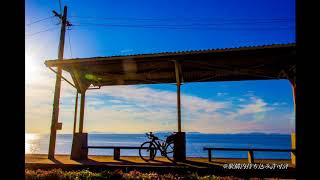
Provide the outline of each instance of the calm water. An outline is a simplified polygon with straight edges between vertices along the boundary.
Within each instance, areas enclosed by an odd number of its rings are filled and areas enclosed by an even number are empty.
[[[207,157],[207,151],[203,151],[203,147],[250,148],[272,148],[291,149],[291,139],[290,135],[266,134],[186,134],[187,157]],[[144,134],[89,134],[88,139],[88,144],[94,146],[108,145],[131,146],[139,146],[148,139]],[[48,154],[49,135],[31,134],[26,134],[25,143],[25,154]],[[72,134],[57,134],[56,154],[71,154]],[[290,159],[290,153],[280,152],[255,152],[255,158],[282,159]],[[239,152],[213,151],[213,157],[240,158],[247,158],[247,152]],[[89,149],[89,155],[113,155],[113,150],[111,149]],[[138,156],[138,150],[121,150],[121,155]],[[166,134],[155,134],[163,140]]]

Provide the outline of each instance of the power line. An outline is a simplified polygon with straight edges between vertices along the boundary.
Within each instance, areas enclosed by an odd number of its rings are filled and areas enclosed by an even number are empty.
[[[40,31],[30,34],[27,34],[26,37],[30,37],[38,34],[44,32],[51,31],[58,28],[59,27],[54,27],[50,28]]]
[[[205,29],[209,30],[213,28],[215,30],[236,30],[245,27],[231,27],[238,25],[248,25],[254,26],[259,24],[262,25],[267,25],[270,27],[246,27],[247,29],[262,30],[278,30],[289,28],[293,28],[286,25],[290,25],[295,22],[290,20],[293,18],[212,18],[214,17],[197,18],[193,17],[188,20],[197,20],[196,22],[184,21],[189,18],[146,18],[126,17],[99,17],[69,16],[71,17],[83,19],[98,19],[111,20],[107,23],[84,22],[78,21],[76,26],[101,26],[112,27],[135,28],[147,28],[178,29]],[[130,20],[132,23],[117,23],[116,20]],[[150,21],[168,21],[163,23],[149,24]],[[178,24],[174,21],[182,21],[182,19],[184,24]],[[138,24],[137,20],[138,21],[147,21],[143,24]],[[208,22],[202,22],[198,20],[211,20]],[[230,25],[229,27],[221,26],[222,25]],[[276,26],[278,27],[272,27],[272,25]],[[172,22],[170,25],[169,21]],[[282,27],[285,25],[287,27]]]
[[[106,24],[88,23],[84,23],[82,24],[76,24],[73,26],[79,26],[77,27],[83,26],[90,27],[94,26],[107,27],[115,27],[134,28],[150,28],[155,29],[153,28],[172,29],[204,29],[211,30],[209,29],[218,30],[239,30],[243,29],[254,30],[271,30],[276,29],[274,30],[281,29],[292,28],[294,27],[284,26],[286,27],[281,26],[275,27],[247,27],[243,28],[239,27],[222,27],[202,26],[194,26],[190,25],[186,26],[172,25],[138,25],[118,24]]]
[[[115,20],[129,20],[148,21],[176,21],[195,20],[199,21],[200,20],[208,20],[212,21],[213,20],[232,21],[244,21],[263,20],[271,20],[275,21],[288,20],[295,20],[292,18],[224,18],[206,17],[192,17],[186,18],[188,17],[164,18],[146,18],[128,17],[102,17],[84,16],[70,16],[70,18],[90,19],[96,19]]]
[[[272,21],[268,20],[270,21],[265,21],[245,22],[229,22],[203,23],[198,23],[200,22],[194,23],[188,23],[180,24],[174,23],[176,24],[171,24],[165,23],[167,24],[160,23],[154,24],[149,24],[125,23],[120,23],[120,24],[115,22],[103,23],[80,22],[75,22],[80,25],[84,25],[103,26],[109,26],[128,27],[137,27],[156,28],[176,28],[195,27],[208,27],[226,25],[258,25],[258,24],[262,25],[266,25],[270,26],[271,25],[275,25],[279,26],[279,23],[282,23],[282,25],[288,25],[294,23],[286,20],[276,21]]]
[[[123,24],[120,26],[162,26],[175,27],[179,26],[182,27],[191,26],[189,27],[196,26],[210,26],[227,25],[250,25],[265,24],[280,23],[278,22],[270,21],[266,21],[264,22],[240,22],[234,23],[230,22],[212,23],[198,23],[180,24]],[[112,24],[100,23],[76,22],[77,23],[85,25],[114,25]],[[289,22],[284,22],[287,23],[291,23]]]
[[[28,24],[25,25],[28,26],[29,26],[36,23],[49,19],[55,17],[53,16],[49,16],[51,17],[44,18],[33,22]]]

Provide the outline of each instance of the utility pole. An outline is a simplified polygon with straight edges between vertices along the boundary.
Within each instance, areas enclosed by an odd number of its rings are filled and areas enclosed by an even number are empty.
[[[57,130],[61,130],[61,123],[58,123],[59,111],[60,92],[61,86],[61,81],[62,71],[61,66],[57,66],[56,82],[55,89],[52,118],[51,127],[51,128],[48,157],[50,159],[54,159],[55,152],[56,138]],[[58,60],[63,60],[64,49],[65,35],[66,26],[71,26],[71,25],[67,20],[67,6],[64,6],[64,8],[63,15],[59,14],[55,11],[53,11],[54,15],[58,17],[61,21],[60,41],[59,42]]]

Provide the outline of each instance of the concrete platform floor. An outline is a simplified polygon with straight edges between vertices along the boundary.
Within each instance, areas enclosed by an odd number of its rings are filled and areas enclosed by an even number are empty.
[[[102,164],[109,165],[107,164],[130,165],[134,164],[139,165],[150,165],[150,166],[154,165],[159,166],[159,165],[170,166],[192,165],[193,163],[197,164],[201,164],[199,167],[203,166],[204,167],[212,165],[216,165],[223,166],[224,164],[235,163],[248,163],[248,159],[242,159],[220,158],[212,159],[212,162],[208,162],[208,158],[203,158],[191,157],[187,158],[188,161],[184,163],[180,162],[174,164],[164,157],[156,157],[154,161],[144,162],[140,157],[136,156],[122,156],[120,160],[114,160],[112,156],[89,155],[89,159],[85,161],[79,161],[71,160],[69,155],[56,155],[54,160],[47,159],[47,155],[43,154],[25,154],[25,163],[29,163],[54,164],[70,164],[77,165],[86,164],[91,165],[98,164]],[[277,160],[265,159],[256,159],[255,162],[257,164],[263,163],[261,164],[289,164],[289,167],[293,167],[290,160],[281,160],[275,159]]]
[[[112,170],[121,169],[125,171],[136,170],[143,172],[155,171],[161,173],[173,173],[171,172],[181,173],[193,171],[199,174],[209,174],[213,173],[217,175],[236,175],[241,176],[250,174],[251,176],[291,178],[295,177],[295,169],[290,160],[281,160],[259,159],[255,160],[255,164],[288,164],[290,168],[282,170],[232,170],[223,168],[223,165],[231,163],[243,163],[248,164],[248,159],[228,159],[224,158],[212,159],[212,162],[208,162],[207,158],[188,157],[186,162],[179,162],[175,163],[171,162],[164,157],[156,157],[154,161],[146,162],[137,156],[122,156],[120,160],[114,160],[112,156],[89,155],[88,160],[79,161],[71,160],[69,155],[56,155],[54,160],[49,160],[45,154],[25,154],[25,168],[34,169],[47,169],[60,168],[66,170],[73,170],[88,169],[96,171],[105,170]]]

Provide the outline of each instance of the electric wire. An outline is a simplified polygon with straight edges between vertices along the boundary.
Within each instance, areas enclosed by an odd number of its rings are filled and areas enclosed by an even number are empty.
[[[53,18],[55,16],[49,16],[51,17],[42,18],[44,19],[37,20],[31,23],[25,25],[28,26],[35,24],[39,22],[41,22],[45,20]]]
[[[53,28],[49,28],[44,30],[29,34],[26,34],[26,37],[30,37],[41,33],[54,30],[58,28],[59,27],[51,27]]]

